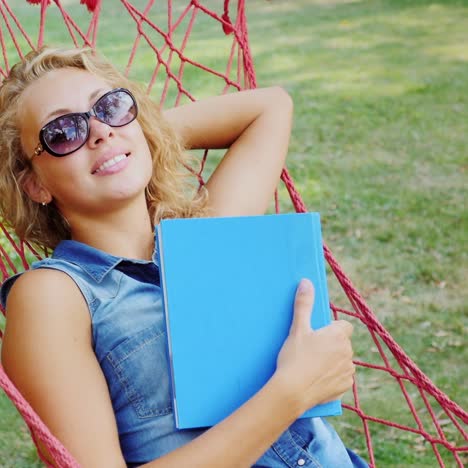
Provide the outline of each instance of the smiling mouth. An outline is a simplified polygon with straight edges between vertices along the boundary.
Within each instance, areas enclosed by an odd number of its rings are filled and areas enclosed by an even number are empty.
[[[117,164],[121,161],[129,157],[130,153],[123,153],[118,155],[117,155],[101,164],[96,170],[92,172],[92,174],[96,174]]]

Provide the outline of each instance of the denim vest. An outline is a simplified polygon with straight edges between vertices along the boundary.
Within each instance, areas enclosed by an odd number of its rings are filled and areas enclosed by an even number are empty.
[[[116,419],[122,452],[129,467],[134,467],[155,459],[185,444],[204,432],[204,429],[190,430],[176,430],[172,406],[165,323],[159,278],[159,270],[155,253],[151,261],[138,260],[116,257],[77,241],[65,240],[58,245],[51,257],[32,264],[31,269],[48,268],[62,271],[73,279],[86,301],[91,315],[93,348],[106,380]],[[255,467],[336,467],[367,466],[357,455],[346,449],[333,428],[322,418],[297,420],[256,463]],[[0,291],[1,303],[5,306],[8,293],[13,283],[19,275],[7,279]]]

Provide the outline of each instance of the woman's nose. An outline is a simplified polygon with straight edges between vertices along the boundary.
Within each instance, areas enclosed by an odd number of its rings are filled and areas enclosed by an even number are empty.
[[[99,120],[95,117],[91,116],[88,123],[90,128],[89,129],[89,133],[88,144],[92,147],[98,146],[113,136],[113,128],[107,124]]]

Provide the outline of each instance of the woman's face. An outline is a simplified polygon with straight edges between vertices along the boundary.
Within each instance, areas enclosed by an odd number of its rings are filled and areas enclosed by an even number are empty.
[[[89,137],[85,144],[75,152],[63,157],[55,157],[45,151],[32,159],[32,163],[40,187],[27,191],[39,202],[54,200],[59,210],[68,218],[73,218],[74,213],[86,216],[94,216],[115,209],[133,199],[144,195],[144,190],[151,177],[152,163],[149,149],[142,130],[137,120],[121,127],[111,127],[91,116],[88,122],[89,126]],[[39,142],[39,131],[47,123],[55,118],[68,113],[89,111],[98,99],[112,88],[105,80],[86,71],[72,68],[51,71],[30,85],[24,92],[21,99],[21,138],[23,147],[27,155],[32,155]]]

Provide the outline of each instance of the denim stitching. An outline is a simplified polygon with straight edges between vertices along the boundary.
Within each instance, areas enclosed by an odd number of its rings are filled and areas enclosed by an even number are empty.
[[[158,334],[154,334],[149,338],[147,338],[136,347],[129,352],[124,354],[121,359],[117,360],[119,361],[114,361],[110,355],[109,356],[110,360],[111,358],[111,363],[115,362],[115,365],[118,366],[126,360],[136,352],[138,351],[145,346],[155,341],[160,337],[164,335],[166,333],[162,330],[158,332],[156,333]],[[128,341],[129,340],[125,340],[121,345],[122,345]]]
[[[292,442],[301,452],[303,456],[307,457],[312,464],[312,466],[314,466],[317,468],[323,468],[322,465],[317,459],[314,455],[307,450],[302,447],[304,446],[299,445],[293,434],[295,434],[299,439],[304,440],[293,430],[288,430],[288,434],[290,437]],[[303,445],[306,445],[306,441],[303,441]]]
[[[116,361],[110,353],[105,357],[111,364],[115,372],[125,391],[125,392],[137,415],[141,419],[150,417],[166,415],[172,411],[172,405],[170,405],[160,409],[155,409],[148,407],[145,403],[145,399],[133,386],[123,372],[123,368],[121,364],[136,352],[145,346],[157,340],[160,336],[164,334],[164,330],[148,339],[146,339],[136,348],[129,353],[124,355],[120,360]]]
[[[157,409],[147,408],[144,402],[144,397],[138,393],[125,375],[124,375],[122,367],[112,359],[112,356],[108,355],[107,357],[124,389],[129,401],[132,405],[136,413],[139,418],[145,418],[155,416],[161,416],[169,413],[173,410],[171,405],[165,407],[161,409]]]
[[[319,468],[323,468],[320,462],[310,453],[299,446],[289,430],[285,431],[285,433],[289,438],[292,443],[299,452],[301,457],[306,458],[310,462],[312,467]],[[297,468],[297,461],[291,462],[290,458],[282,447],[280,442],[275,442],[272,447],[273,449],[284,462],[291,468]]]
[[[303,439],[299,433],[290,428],[289,431],[292,437],[298,445],[300,445],[302,448],[307,445],[307,442]]]
[[[122,281],[123,273],[119,272],[118,279],[117,281],[116,279],[116,290],[114,294],[109,296],[110,299],[115,299],[120,291],[120,289]],[[117,273],[117,270],[116,271]]]

